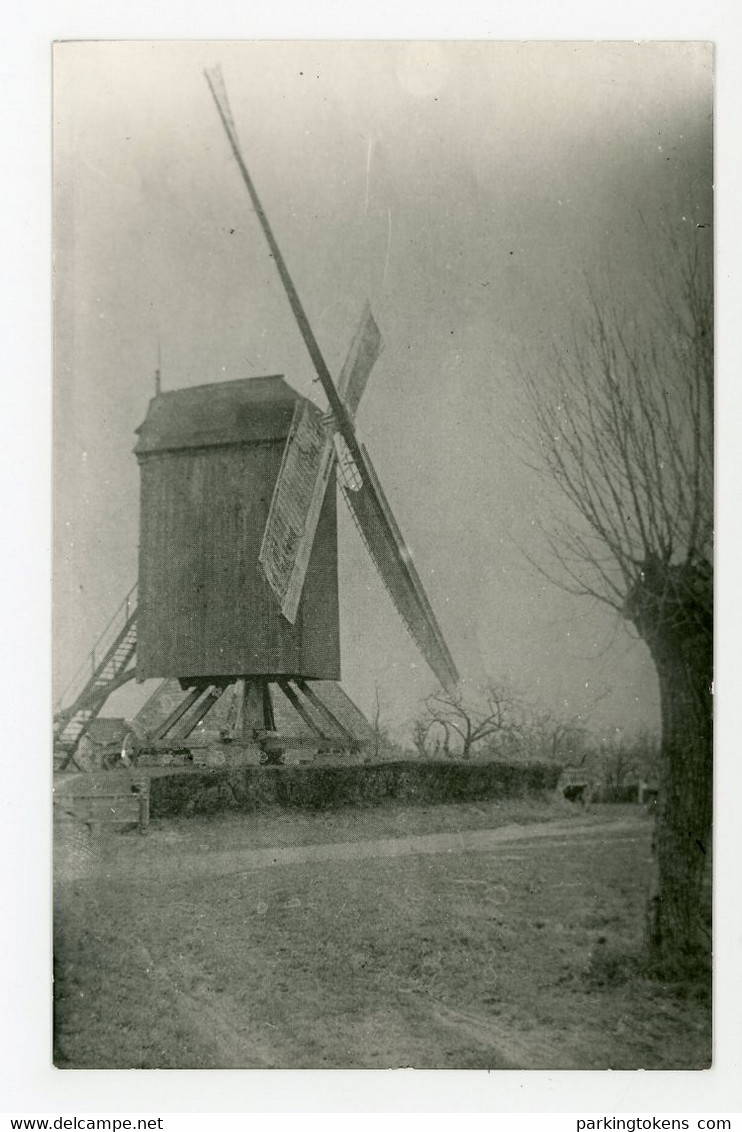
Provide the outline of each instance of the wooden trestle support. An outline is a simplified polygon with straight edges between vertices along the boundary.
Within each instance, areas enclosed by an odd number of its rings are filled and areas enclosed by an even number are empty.
[[[181,701],[149,734],[132,724],[125,738],[122,753],[125,762],[136,763],[142,758],[156,762],[167,753],[186,753],[214,745],[214,737],[193,735],[199,725],[208,723],[207,716],[230,688],[234,692],[227,723],[218,727],[218,746],[226,752],[231,749],[257,753],[262,765],[280,765],[287,750],[306,750],[314,752],[360,752],[362,743],[320,698],[308,682],[301,678],[265,677],[202,681],[186,691]],[[279,733],[276,728],[273,698],[275,687],[285,697],[307,730],[302,734]]]

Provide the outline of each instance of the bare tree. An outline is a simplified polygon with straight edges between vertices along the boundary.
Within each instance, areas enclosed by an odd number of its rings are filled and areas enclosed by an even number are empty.
[[[656,289],[629,309],[591,293],[585,323],[569,342],[557,348],[548,374],[524,373],[535,430],[537,464],[570,504],[545,534],[552,559],[545,572],[567,590],[605,602],[633,625],[650,650],[659,678],[662,724],[660,797],[656,836],[656,885],[650,904],[648,937],[653,960],[664,969],[692,969],[709,954],[706,877],[712,815],[712,699],[713,347],[712,279],[710,254],[696,225],[688,251],[672,240],[672,268],[659,272]]]
[[[635,763],[642,779],[650,784],[656,784],[659,780],[661,745],[658,735],[648,728],[642,728],[637,735],[633,743],[633,747],[635,754]]]
[[[470,758],[473,748],[487,740],[503,749],[520,741],[524,732],[524,713],[519,699],[504,682],[489,681],[480,694],[468,694],[458,687],[453,693],[442,691],[434,693],[426,699],[424,711],[413,727],[417,749],[429,750],[431,734],[438,732],[442,735],[441,751],[448,757]]]
[[[598,696],[590,707],[583,711],[570,714],[556,712],[552,710],[534,710],[528,725],[528,739],[530,752],[535,756],[552,760],[561,764],[566,768],[578,768],[584,765],[594,743],[588,724],[592,710],[606,695],[607,691]]]
[[[638,780],[640,770],[636,755],[637,753],[634,745],[628,742],[621,736],[614,735],[602,744],[600,751],[600,771],[604,785],[611,790],[619,791],[633,781]]]
[[[419,756],[424,758],[429,754],[428,747],[429,721],[425,718],[421,716],[416,719],[412,722],[412,741],[416,751]]]
[[[611,789],[619,790],[632,783],[637,783],[641,780],[656,781],[659,762],[659,744],[656,736],[646,729],[642,729],[634,738],[628,738],[616,732],[604,738],[597,751],[597,768],[604,785]]]
[[[389,747],[390,743],[388,729],[382,721],[383,715],[383,705],[378,684],[375,687],[374,705],[372,709],[370,722],[373,735],[373,758],[378,760]]]

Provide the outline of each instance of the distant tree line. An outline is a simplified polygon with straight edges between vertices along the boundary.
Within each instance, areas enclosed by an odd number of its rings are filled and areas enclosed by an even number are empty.
[[[566,775],[615,791],[640,782],[658,784],[660,737],[645,727],[630,735],[618,729],[602,730],[591,725],[590,717],[601,696],[582,713],[561,714],[533,704],[506,679],[489,680],[479,689],[459,687],[453,694],[435,690],[426,698],[407,729],[413,743],[395,740],[385,714],[385,705],[377,686],[369,718],[374,739],[365,756],[368,762],[412,757],[458,761],[484,760],[553,762],[564,770]]]

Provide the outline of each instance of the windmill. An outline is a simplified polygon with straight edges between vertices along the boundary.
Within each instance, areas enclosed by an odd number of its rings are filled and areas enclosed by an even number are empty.
[[[221,121],[328,404],[325,412],[290,388],[279,374],[157,393],[150,404],[135,450],[142,474],[138,605],[127,608],[120,641],[106,648],[107,670],[96,672],[95,660],[86,686],[60,718],[59,734],[73,758],[81,737],[105,701],[106,681],[117,687],[129,677],[164,679],[129,743],[161,751],[187,746],[195,729],[229,700],[220,731],[227,739],[260,746],[264,761],[280,761],[283,750],[302,745],[325,751],[359,746],[359,713],[340,688],[336,505],[336,482],[372,560],[415,644],[441,684],[450,692],[458,682],[458,673],[410,554],[355,425],[356,412],[382,344],[378,327],[366,303],[336,384],[326,364],[245,164],[220,71],[205,73]],[[288,703],[304,724],[305,736],[288,735],[277,719],[277,703]]]

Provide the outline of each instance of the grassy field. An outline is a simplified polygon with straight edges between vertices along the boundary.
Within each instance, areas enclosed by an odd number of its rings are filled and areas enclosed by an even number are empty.
[[[68,846],[59,846],[55,917],[55,1062],[59,1067],[284,1068],[609,1068],[686,1069],[706,1067],[710,1060],[710,1004],[702,993],[645,981],[632,972],[630,955],[639,945],[649,865],[650,823],[637,807],[595,807],[585,815],[552,804],[514,803],[464,807],[398,808],[324,815],[282,815],[156,823],[150,836],[111,834],[76,843],[87,867],[75,870]],[[450,831],[450,851],[224,870],[230,854],[277,845],[312,845]],[[489,851],[466,851],[456,846],[455,831],[552,820],[554,836],[503,842]],[[208,875],[189,874],[187,861],[214,859],[215,869]],[[572,822],[580,837],[562,830]]]

